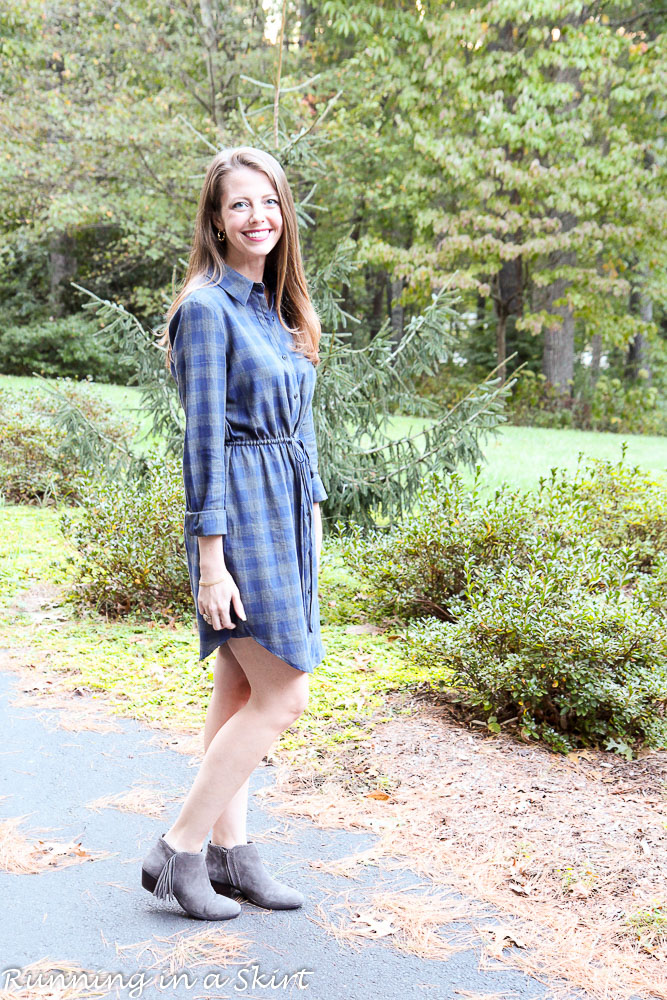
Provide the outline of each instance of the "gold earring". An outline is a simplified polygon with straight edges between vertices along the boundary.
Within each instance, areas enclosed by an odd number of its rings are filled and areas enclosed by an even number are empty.
[[[224,231],[221,232],[218,228],[217,233],[217,238],[219,242],[223,242],[225,241],[226,235]]]

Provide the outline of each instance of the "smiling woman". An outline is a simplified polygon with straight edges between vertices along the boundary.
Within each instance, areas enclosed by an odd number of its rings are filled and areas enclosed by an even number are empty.
[[[274,880],[263,868],[255,844],[246,837],[248,778],[276,739],[307,707],[308,677],[323,658],[317,586],[322,530],[318,503],[328,498],[320,477],[312,408],[321,325],[309,298],[300,251],[296,213],[289,184],[279,163],[264,151],[244,147],[220,152],[209,166],[201,194],[185,285],[168,312],[168,325],[161,342],[185,412],[183,471],[186,503],[184,537],[200,642],[200,661],[216,650],[213,692],[203,735],[207,754],[176,821],[158,840],[142,864],[142,885],[160,898],[175,898],[188,914],[207,919],[225,919],[238,915],[238,903],[227,898],[238,892],[259,906],[276,909],[302,906],[303,894]],[[212,829],[212,840],[204,857],[201,846]]]

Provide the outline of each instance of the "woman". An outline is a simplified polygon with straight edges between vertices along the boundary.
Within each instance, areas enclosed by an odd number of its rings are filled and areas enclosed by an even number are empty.
[[[319,502],[328,498],[320,477],[312,411],[321,328],[307,292],[292,194],[282,168],[272,156],[255,148],[242,147],[217,153],[208,169],[201,194],[185,285],[168,312],[168,326],[160,343],[167,348],[167,364],[176,380],[186,420],[183,468],[186,501],[185,542],[199,633],[200,662],[216,649],[213,690],[204,728],[205,758],[177,819],[142,862],[142,885],[158,897],[175,899],[189,915],[209,920],[228,919],[241,912],[236,893],[264,908],[293,908],[305,902],[300,892],[276,881],[264,870],[255,843],[246,839],[248,779],[278,736],[298,718],[307,705],[309,675],[323,658],[317,586],[322,530]],[[205,855],[202,848],[210,830],[212,836]]]

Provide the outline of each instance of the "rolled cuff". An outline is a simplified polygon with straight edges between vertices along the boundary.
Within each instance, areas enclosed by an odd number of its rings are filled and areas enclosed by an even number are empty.
[[[328,495],[325,489],[319,474],[313,474],[312,477],[313,502],[320,502],[328,499]]]
[[[192,512],[186,511],[184,523],[185,530],[189,535],[200,536],[223,535],[227,534],[227,519],[226,510],[222,509],[216,510],[208,510],[197,512]]]

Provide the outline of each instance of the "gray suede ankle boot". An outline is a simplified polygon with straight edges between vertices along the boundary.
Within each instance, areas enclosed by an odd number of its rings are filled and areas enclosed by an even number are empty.
[[[175,901],[191,916],[204,920],[221,920],[237,917],[242,907],[234,900],[220,898],[213,889],[208,876],[206,860],[203,852],[177,852],[165,841],[162,835],[142,863],[142,886],[152,893],[156,898]]]
[[[259,906],[271,909],[285,909],[301,907],[306,899],[300,892],[279,882],[269,875],[263,867],[255,842],[250,842],[229,848],[209,843],[206,855],[206,863],[212,887],[219,894],[232,896],[236,890],[251,902]]]

